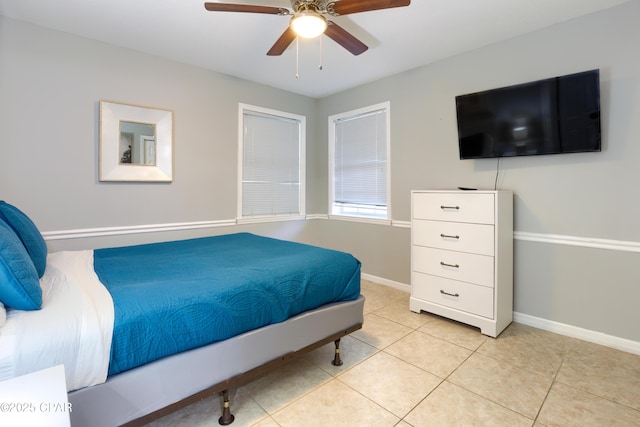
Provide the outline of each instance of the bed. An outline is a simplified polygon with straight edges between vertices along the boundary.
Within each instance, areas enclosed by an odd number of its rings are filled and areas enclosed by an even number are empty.
[[[364,298],[360,294],[360,262],[347,253],[245,233],[115,248],[49,253],[36,227],[19,209],[0,201],[0,300],[4,306],[0,326],[0,380],[64,363],[73,426],[141,425],[207,396],[220,393],[223,398],[223,413],[219,424],[230,424],[234,419],[230,409],[229,391],[300,355],[333,341],[335,346],[334,364],[340,364],[340,338],[362,327]]]

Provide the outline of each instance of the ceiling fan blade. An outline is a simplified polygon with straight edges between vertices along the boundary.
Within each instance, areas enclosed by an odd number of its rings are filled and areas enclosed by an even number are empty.
[[[368,50],[368,47],[354,36],[333,22],[331,21],[327,21],[328,26],[324,34],[339,44],[354,55],[358,55]]]
[[[291,0],[204,0],[211,3],[231,3],[248,5],[271,6],[285,8],[291,8]]]
[[[332,15],[345,15],[355,13],[400,7],[409,6],[410,4],[410,0],[342,0],[338,1],[333,1],[328,3],[326,7],[327,11]]]
[[[267,53],[268,56],[278,56],[282,54],[293,41],[296,37],[296,33],[290,28],[292,27],[288,27]]]
[[[280,15],[288,15],[289,13],[288,9],[279,7],[266,6],[242,4],[221,3],[211,2],[206,2],[204,5],[205,9],[209,11],[226,12],[235,12],[258,13]]]

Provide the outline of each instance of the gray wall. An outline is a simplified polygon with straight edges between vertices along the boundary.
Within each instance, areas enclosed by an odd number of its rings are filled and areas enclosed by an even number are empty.
[[[18,205],[31,215],[43,231],[231,219],[236,218],[238,115],[238,102],[310,116],[314,114],[316,100],[239,79],[59,32],[48,30],[0,17],[0,175],[0,197]],[[174,180],[171,184],[145,183],[98,183],[98,104],[101,100],[161,108],[174,111]],[[307,133],[315,133],[313,121],[307,124]]]
[[[638,54],[640,0],[622,6],[467,53],[318,100],[311,99],[250,82],[0,17],[0,197],[25,209],[44,232],[96,228],[235,219],[236,214],[237,112],[239,102],[307,115],[307,213],[327,214],[327,116],[384,101],[391,101],[391,160],[393,220],[406,224],[409,220],[410,189],[452,189],[460,185],[489,189],[495,184],[497,160],[458,161],[454,97],[460,94],[595,68],[601,69],[603,152],[510,159],[501,160],[498,187],[515,191],[515,310],[519,313],[640,342],[640,319],[636,305],[640,298],[640,202],[635,185],[640,184],[640,140],[640,60]],[[409,284],[409,228],[316,219],[312,220],[91,238],[47,241],[51,250],[111,246],[244,230],[348,250],[362,260],[365,273],[402,284]],[[175,142],[174,182],[170,184],[99,183],[97,179],[98,103],[102,99],[174,110]],[[611,242],[610,249],[588,247],[590,241]]]
[[[367,105],[389,100],[391,104],[391,170],[393,219],[399,221],[410,221],[410,189],[450,189],[462,186],[493,190],[498,163],[495,159],[472,161],[458,159],[457,134],[454,99],[457,95],[596,68],[601,69],[601,91],[603,142],[603,152],[501,159],[498,189],[513,190],[515,198],[515,312],[640,342],[640,312],[637,307],[640,296],[640,199],[637,187],[640,183],[640,58],[637,52],[637,42],[640,38],[640,0],[622,6],[444,60],[378,81],[320,100],[317,144],[327,144],[327,116]],[[352,241],[353,252],[362,256],[366,272],[403,283],[410,282],[410,260],[396,257],[396,253],[405,253],[409,242],[405,228],[388,229],[374,256],[371,252],[370,241],[380,234],[375,226],[323,226],[323,232],[333,231],[334,240]],[[315,207],[326,212],[326,180],[323,176]],[[590,247],[595,239],[595,246],[610,245],[610,250]]]

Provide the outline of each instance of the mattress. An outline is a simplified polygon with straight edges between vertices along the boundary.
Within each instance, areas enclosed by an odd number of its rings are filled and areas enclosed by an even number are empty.
[[[349,254],[303,244],[258,236],[246,232],[219,236],[134,246],[94,250],[94,266],[101,283],[107,288],[113,300],[115,318],[108,375],[113,375],[171,355],[226,339],[264,326],[281,322],[293,316],[328,303],[355,300],[360,295],[360,262]]]
[[[307,245],[239,233],[231,235],[111,249],[60,252],[49,254],[45,273],[41,280],[43,303],[41,311],[6,310],[6,324],[0,328],[0,381],[64,363],[68,391],[104,383],[108,374],[116,378],[138,366],[166,359],[169,355],[227,341],[229,337],[248,333],[258,328],[285,323],[287,319],[333,303],[356,301],[360,291],[360,263],[351,255]],[[209,304],[203,302],[212,290],[225,290]],[[144,326],[145,321],[154,325],[157,333]]]

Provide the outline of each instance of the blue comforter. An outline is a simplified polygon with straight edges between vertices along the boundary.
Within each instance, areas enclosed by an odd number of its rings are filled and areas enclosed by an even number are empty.
[[[246,233],[117,248],[94,250],[94,267],[99,278],[111,294],[114,303],[115,317],[109,376],[167,356],[229,338],[250,330],[285,320],[295,315],[331,302],[354,300],[360,295],[360,262],[349,254],[308,245],[268,238]]]

